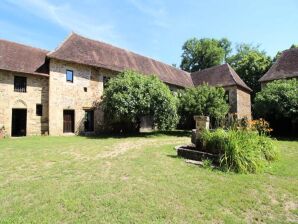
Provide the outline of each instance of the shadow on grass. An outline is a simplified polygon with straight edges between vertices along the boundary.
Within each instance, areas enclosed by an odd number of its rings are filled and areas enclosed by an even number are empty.
[[[294,141],[292,142],[298,141],[298,137],[282,137],[278,136],[280,137],[276,136],[273,138],[275,138],[279,141]]]
[[[175,130],[177,131],[157,131],[146,133],[135,133],[131,134],[127,133],[121,133],[117,134],[113,133],[103,133],[98,135],[92,136],[81,136],[90,139],[104,139],[113,138],[117,139],[126,138],[138,138],[142,137],[144,138],[159,137],[163,136],[182,137],[191,137],[191,132],[189,131]]]
[[[172,155],[168,154],[167,157],[174,158],[175,159],[179,158],[180,159],[185,159],[182,157],[177,156],[179,155]]]

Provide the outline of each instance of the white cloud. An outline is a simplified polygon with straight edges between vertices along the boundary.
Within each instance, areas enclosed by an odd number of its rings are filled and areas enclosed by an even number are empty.
[[[51,3],[47,0],[8,0],[6,1],[34,15],[49,21],[58,25],[68,31],[74,31],[92,38],[101,39],[112,42],[116,42],[120,38],[115,30],[113,25],[106,22],[105,23],[101,23],[91,16],[89,15],[85,15],[76,10],[69,4],[57,4]]]
[[[130,3],[137,9],[142,13],[150,17],[150,19],[152,19],[153,24],[162,28],[166,28],[169,26],[169,22],[167,20],[167,13],[164,6],[163,6],[161,1],[157,1],[153,0],[148,1],[132,0],[128,0],[129,4]]]

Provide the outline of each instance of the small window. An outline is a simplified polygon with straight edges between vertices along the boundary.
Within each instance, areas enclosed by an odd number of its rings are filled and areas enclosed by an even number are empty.
[[[73,82],[73,71],[71,70],[66,70],[66,81],[69,82]]]
[[[103,77],[103,87],[106,88],[108,83],[110,79],[110,77],[104,76]]]
[[[87,92],[87,87],[84,87],[84,92]]]
[[[229,90],[226,90],[225,93],[226,101],[229,105],[230,100],[229,95]]]
[[[17,92],[26,92],[27,83],[27,79],[26,77],[16,76],[14,78],[14,91]]]
[[[43,109],[42,104],[36,104],[36,116],[42,116],[43,113]]]

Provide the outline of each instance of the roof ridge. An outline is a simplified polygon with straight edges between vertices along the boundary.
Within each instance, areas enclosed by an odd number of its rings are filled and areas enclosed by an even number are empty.
[[[71,34],[74,35],[76,35],[82,38],[86,39],[90,41],[96,42],[110,46],[114,48],[116,48],[120,50],[123,50],[129,53],[145,58],[149,59],[156,62],[161,63],[174,69],[181,72],[181,71],[189,75],[192,74],[188,72],[181,69],[175,67],[164,62],[160,61],[157,60],[148,56],[145,56],[138,53],[132,51],[125,48],[123,48],[107,43],[103,41],[98,40],[83,36],[83,35],[72,32]],[[62,43],[63,44],[68,38]]]
[[[1,39],[0,37],[0,43],[1,41],[5,42],[19,45],[20,46],[26,47],[36,50],[47,52],[49,52],[49,50],[44,49],[37,47],[36,47],[22,43],[19,43],[17,42],[4,39]]]
[[[200,73],[198,72],[206,71],[220,67],[226,66],[228,63],[224,63],[224,64],[217,65],[207,68],[193,72],[189,73],[191,74]]]
[[[231,66],[227,63],[227,66],[229,70],[233,80],[234,80],[235,84],[237,85],[238,84],[235,78],[233,73],[235,72]]]
[[[229,70],[236,85],[238,85],[248,89],[251,91],[253,90],[241,79],[241,78],[231,66],[227,63],[226,63]],[[242,80],[243,84],[242,83],[238,83],[236,79],[235,80],[235,76],[236,74],[239,78],[241,82]]]
[[[70,32],[63,41],[59,44],[58,45],[55,49],[49,52],[48,52],[47,56],[49,56],[61,48],[68,39],[69,39],[74,35],[76,35],[76,33],[72,31],[71,30],[71,34]]]

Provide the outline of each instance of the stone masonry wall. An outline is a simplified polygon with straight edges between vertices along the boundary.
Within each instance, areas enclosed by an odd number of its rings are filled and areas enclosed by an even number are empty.
[[[252,119],[251,110],[251,98],[250,94],[245,91],[242,90],[238,88],[237,91],[237,113],[239,118],[247,117],[250,121]]]
[[[232,86],[228,87],[224,87],[225,91],[229,91],[229,97],[230,113],[236,113],[238,118],[241,118],[246,117],[249,119],[251,119],[251,101],[250,94],[245,91],[244,91],[236,86]]]
[[[48,77],[11,72],[3,71],[0,70],[0,129],[3,125],[7,134],[11,136],[12,114],[12,108],[19,109],[17,108],[27,109],[27,135],[39,135],[48,132]],[[14,92],[14,75],[19,76],[27,77],[27,93],[18,92]],[[43,116],[37,116],[36,114],[36,104],[43,104]]]
[[[78,134],[84,132],[84,121],[85,109],[94,109],[94,128],[95,132],[101,131],[103,123],[103,114],[101,106],[101,97],[103,93],[103,76],[114,76],[113,72],[102,69],[98,69],[88,66],[71,63],[55,60],[50,60],[50,86],[49,105],[50,109],[49,116],[49,129],[50,135],[63,135],[63,110],[75,110],[75,133]],[[72,70],[74,76],[73,83],[66,81],[66,70]],[[83,91],[86,86],[87,92]]]
[[[229,87],[231,86],[227,87],[224,87],[225,90],[229,92],[229,102],[230,108],[229,113],[237,113],[237,88],[238,87],[234,86]]]

